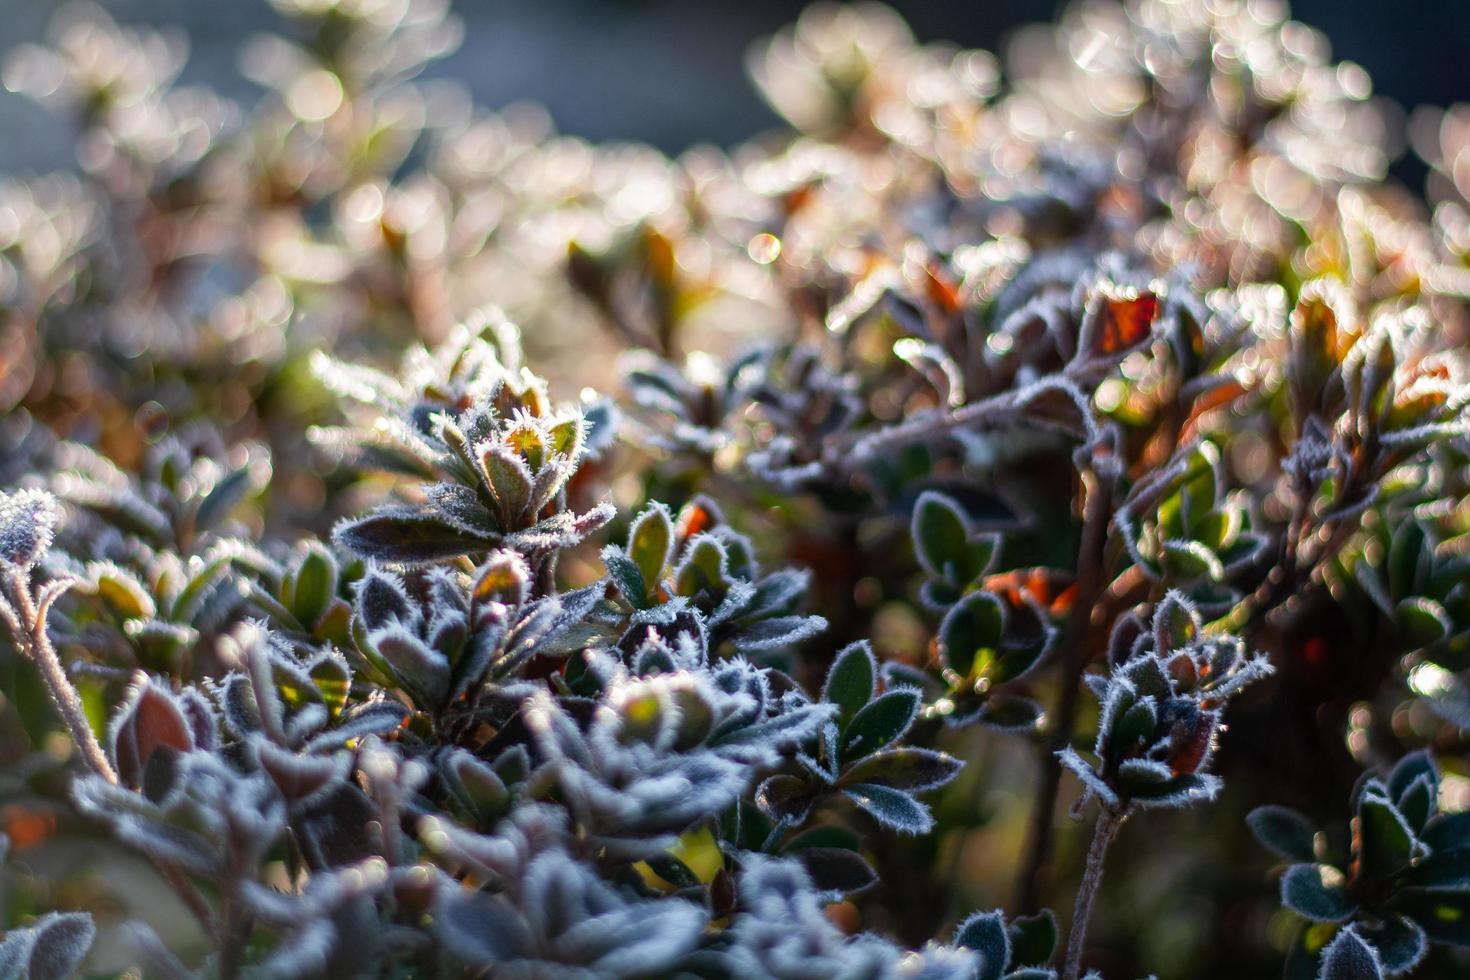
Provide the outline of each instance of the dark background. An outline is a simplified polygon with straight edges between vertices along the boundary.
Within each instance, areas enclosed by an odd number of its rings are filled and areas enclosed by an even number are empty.
[[[467,27],[464,47],[429,70],[431,76],[456,78],[469,86],[478,104],[491,108],[527,98],[546,104],[561,130],[595,140],[638,139],[673,153],[699,141],[731,145],[777,122],[744,76],[744,55],[750,44],[793,20],[805,4],[798,0],[458,0],[453,5]],[[1291,7],[1297,18],[1326,32],[1336,56],[1365,65],[1380,92],[1409,107],[1423,103],[1443,105],[1470,97],[1465,48],[1470,39],[1470,3],[1460,0],[1297,0]],[[185,80],[206,83],[248,102],[252,88],[238,77],[235,53],[241,40],[278,23],[265,0],[106,0],[102,4],[119,22],[182,26],[193,42]],[[1054,0],[897,0],[894,4],[922,40],[949,40],[965,46],[1001,50],[1008,33],[1021,24],[1052,19],[1062,5]],[[70,136],[25,99],[0,91],[0,172],[28,172],[72,165]],[[43,37],[55,0],[2,0],[0,9],[0,49]],[[1400,166],[1400,175],[1417,182],[1416,168]]]

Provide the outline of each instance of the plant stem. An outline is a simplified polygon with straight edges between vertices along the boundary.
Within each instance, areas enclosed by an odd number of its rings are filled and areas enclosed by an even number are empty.
[[[1106,853],[1130,812],[1126,805],[1120,809],[1103,808],[1099,814],[1088,853],[1083,877],[1078,890],[1068,941],[1063,980],[1078,980],[1087,931],[1092,909],[1102,878]]]
[[[1081,473],[1085,495],[1084,523],[1079,551],[1075,601],[1064,630],[1062,685],[1052,737],[1042,743],[1041,775],[1032,812],[1027,851],[1017,884],[1017,906],[1023,911],[1030,911],[1037,905],[1042,871],[1049,857],[1053,834],[1053,816],[1062,772],[1055,753],[1070,744],[1079,704],[1081,678],[1089,660],[1092,612],[1105,583],[1104,565],[1107,530],[1111,517],[1111,486],[1090,469]]]
[[[17,643],[24,648],[37,667],[44,685],[85,761],[94,772],[111,784],[117,785],[118,777],[88,722],[78,693],[68,677],[46,630],[45,616],[31,599],[28,584],[17,571],[12,577],[10,592],[23,626],[21,634],[15,637]]]

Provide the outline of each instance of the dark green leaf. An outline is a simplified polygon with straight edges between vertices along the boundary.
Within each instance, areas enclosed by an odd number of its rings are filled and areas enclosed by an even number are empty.
[[[1058,940],[1058,929],[1055,915],[1049,910],[1044,910],[1033,916],[1017,916],[1011,921],[1008,931],[1010,942],[1010,965],[1015,966],[1042,966],[1050,962]]]
[[[1011,961],[1010,937],[1006,929],[1003,914],[999,911],[984,913],[975,913],[957,927],[954,939],[955,944],[974,950],[982,956],[982,962],[975,980],[1000,980]]]
[[[890,744],[906,732],[916,717],[921,703],[920,693],[916,690],[901,688],[886,692],[863,707],[853,718],[842,738],[839,756],[845,762],[876,752]]]
[[[1290,861],[1311,863],[1314,859],[1314,844],[1315,830],[1304,816],[1292,809],[1283,806],[1267,805],[1253,810],[1247,817],[1247,824],[1259,843],[1277,856]]]
[[[1349,918],[1357,908],[1346,888],[1346,879],[1337,868],[1320,864],[1296,864],[1287,869],[1281,884],[1281,897],[1283,905],[1310,920],[1321,922],[1338,922]]]
[[[913,792],[922,792],[937,788],[950,782],[959,774],[964,764],[961,760],[937,751],[920,748],[901,748],[870,755],[857,761],[845,770],[840,781],[842,785],[857,783],[870,783]]]
[[[322,618],[336,593],[338,574],[336,562],[332,555],[323,547],[313,544],[302,557],[293,580],[290,607],[298,622],[309,629]]]
[[[195,529],[199,531],[212,530],[252,489],[251,469],[247,466],[232,471],[220,479],[200,502],[195,513]]]
[[[944,662],[963,677],[979,677],[1005,673],[995,668],[1006,625],[1006,609],[997,597],[985,592],[975,592],[963,597],[947,614],[939,629],[939,653]],[[993,683],[1001,683],[1011,678],[1004,676],[990,677]]]
[[[1408,825],[1402,815],[1390,801],[1374,792],[1365,792],[1359,802],[1358,820],[1360,875],[1368,882],[1377,883],[1407,868],[1414,856],[1417,844]]]
[[[865,889],[878,880],[877,874],[862,856],[855,851],[843,848],[819,847],[807,847],[787,851],[805,867],[815,886],[823,891],[851,894]]]
[[[884,826],[905,834],[921,834],[929,832],[933,826],[933,819],[927,807],[901,791],[869,784],[856,784],[846,788],[843,792]]]
[[[844,731],[856,713],[872,699],[876,680],[876,662],[867,643],[859,642],[848,646],[838,653],[827,676],[822,694],[824,700],[837,706],[836,720],[840,731]]]

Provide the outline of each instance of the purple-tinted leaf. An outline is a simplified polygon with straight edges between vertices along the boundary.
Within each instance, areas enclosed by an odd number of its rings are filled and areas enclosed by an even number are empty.
[[[787,775],[777,775],[767,778],[757,789],[753,800],[760,811],[774,821],[796,824],[804,820],[813,802],[813,795],[807,782],[799,777]]]
[[[133,686],[110,726],[110,738],[113,760],[124,783],[135,788],[141,788],[145,768],[156,751],[163,749],[185,754],[194,748],[194,741],[189,721],[172,695],[151,681]]]
[[[471,530],[430,512],[400,507],[386,507],[364,517],[343,521],[334,531],[334,538],[338,544],[357,555],[378,561],[415,564],[437,561],[490,550],[498,543],[498,538]]]
[[[83,913],[49,913],[30,926],[11,930],[0,944],[0,976],[31,980],[66,980],[74,975],[91,946],[96,931],[90,915]]]

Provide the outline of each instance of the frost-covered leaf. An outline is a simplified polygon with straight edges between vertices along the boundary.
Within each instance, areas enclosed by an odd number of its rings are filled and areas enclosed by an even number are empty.
[[[1252,833],[1261,844],[1277,856],[1289,861],[1311,863],[1314,859],[1314,843],[1315,831],[1306,818],[1296,811],[1282,806],[1269,805],[1256,808],[1247,817],[1247,823]]]
[[[192,730],[187,718],[172,694],[153,682],[145,682],[133,686],[109,726],[109,741],[114,763],[123,782],[136,788],[142,787],[147,769],[158,751],[185,753],[195,748]]]
[[[1321,864],[1297,864],[1288,868],[1281,881],[1281,898],[1284,905],[1306,918],[1318,922],[1340,922],[1350,917],[1356,910],[1356,904],[1348,892],[1346,878],[1334,867]]]
[[[362,557],[379,561],[412,564],[431,562],[489,550],[499,542],[498,537],[477,532],[428,512],[399,507],[386,507],[364,517],[344,521],[334,530],[334,539],[343,547]]]
[[[842,783],[869,783],[912,792],[924,792],[946,785],[958,775],[964,764],[961,760],[941,752],[920,748],[907,747],[881,752],[864,757],[844,769]]]
[[[1317,980],[1379,980],[1384,976],[1380,959],[1376,951],[1359,935],[1354,927],[1349,926],[1340,930],[1323,951],[1321,967]]]
[[[911,835],[927,833],[933,826],[933,819],[927,807],[915,800],[905,792],[878,785],[858,783],[845,787],[842,792],[885,827],[902,833]]]
[[[11,930],[0,944],[0,976],[22,978],[29,980],[66,980],[74,975],[91,946],[96,932],[91,916],[84,913],[48,913],[30,926]]]
[[[837,654],[825,680],[822,695],[824,700],[837,706],[836,720],[840,731],[845,729],[856,713],[872,699],[876,683],[877,665],[869,646],[865,641],[847,646]]]
[[[874,753],[892,743],[906,732],[917,716],[921,703],[921,695],[917,690],[900,688],[886,692],[870,702],[856,713],[843,733],[840,745],[840,755],[846,761]]]
[[[974,913],[957,927],[954,938],[954,943],[974,950],[982,956],[980,972],[976,976],[976,980],[1000,980],[1011,960],[1011,940],[1005,925],[1003,912]]]
[[[42,490],[20,490],[8,493],[0,492],[0,562],[24,569],[32,567],[49,549],[55,530],[61,519],[60,507],[55,497]]]

